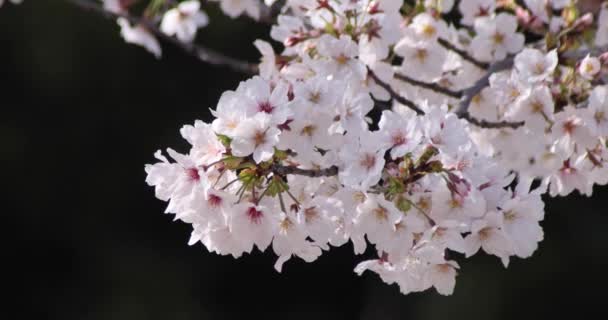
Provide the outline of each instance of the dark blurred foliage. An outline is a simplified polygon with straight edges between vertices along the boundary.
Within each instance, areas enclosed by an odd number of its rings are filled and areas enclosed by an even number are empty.
[[[200,245],[188,247],[189,227],[162,213],[165,205],[154,198],[153,190],[145,184],[144,164],[154,162],[153,154],[158,148],[173,147],[184,152],[188,148],[177,132],[181,126],[197,119],[210,120],[209,108],[214,106],[223,91],[234,88],[245,77],[223,68],[205,65],[165,44],[161,61],[137,47],[122,42],[116,24],[57,0],[26,0],[22,6],[5,5],[0,11],[0,56],[2,111],[0,130],[5,236],[2,265],[8,268],[3,278],[4,305],[0,310],[0,319],[430,319],[512,319],[525,316],[544,318],[575,314],[579,317],[598,312],[604,319],[608,266],[608,188],[598,188],[590,199],[578,195],[548,201],[545,229],[546,237],[534,257],[526,260],[514,259],[509,269],[504,269],[497,258],[481,255],[463,262],[454,296],[444,298],[431,290],[421,294],[401,295],[396,286],[387,286],[371,273],[358,278],[351,269],[363,258],[353,256],[351,245],[333,250],[311,265],[295,259],[287,263],[282,275],[273,271],[274,256],[268,252],[252,254],[238,260],[209,253]],[[266,37],[269,28],[255,25],[246,19],[231,21],[212,10],[212,24],[200,32],[198,41],[232,55],[253,61],[259,57],[251,42],[257,37]]]

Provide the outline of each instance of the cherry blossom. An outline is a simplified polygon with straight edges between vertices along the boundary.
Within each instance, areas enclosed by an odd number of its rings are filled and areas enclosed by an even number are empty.
[[[194,39],[197,29],[205,26],[208,24],[209,18],[204,12],[200,11],[200,2],[196,0],[191,0],[189,1],[181,2],[174,8],[167,11],[164,16],[160,28],[165,33],[172,36],[175,35],[180,41],[189,42]]]
[[[269,37],[252,43],[261,54],[258,67],[220,54],[194,42],[197,29],[210,23],[199,1],[162,2],[141,12],[124,1],[104,0],[97,10],[118,21],[124,41],[142,46],[160,58],[159,39],[185,50],[203,62],[219,64],[252,75],[233,90],[224,92],[211,109],[213,120],[182,126],[180,133],[190,146],[182,153],[167,148],[168,157],[156,152],[157,163],[145,165],[146,182],[155,189],[156,197],[168,203],[165,212],[191,226],[190,245],[201,244],[210,252],[237,257],[271,247],[277,257],[274,268],[286,273],[285,263],[295,257],[310,263],[334,247],[352,243],[354,254],[373,252],[377,257],[358,263],[355,273],[374,272],[387,284],[397,284],[403,294],[433,289],[443,295],[453,294],[462,261],[480,252],[498,257],[506,268],[512,257],[527,258],[534,255],[545,236],[542,225],[545,218],[544,197],[565,196],[574,192],[590,196],[596,186],[608,184],[608,69],[608,8],[581,16],[571,1],[424,0],[412,7],[399,0],[316,1],[302,0],[285,1],[217,0],[222,11],[231,18],[245,15],[271,24]],[[457,9],[462,20],[453,21]]]
[[[126,18],[120,18],[116,21],[121,28],[121,34],[124,39],[127,43],[132,43],[143,47],[151,53],[157,58],[161,57],[162,53],[160,45],[156,38],[147,30],[145,26],[141,25],[137,25],[133,26]]]

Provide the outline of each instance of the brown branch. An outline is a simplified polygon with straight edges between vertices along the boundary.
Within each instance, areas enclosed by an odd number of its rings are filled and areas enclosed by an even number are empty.
[[[272,172],[281,176],[292,175],[300,175],[310,177],[325,177],[336,176],[338,173],[338,166],[332,166],[328,168],[313,170],[315,169],[304,169],[298,168],[294,166],[285,166],[277,164],[273,164],[271,168]]]
[[[388,92],[392,98],[394,100],[408,107],[414,111],[419,115],[423,115],[426,113],[418,107],[415,103],[408,99],[400,95],[388,84],[379,79],[371,69],[368,69],[368,74],[377,84]]]
[[[435,83],[430,83],[417,80],[411,78],[405,74],[395,73],[394,78],[401,80],[410,84],[416,86],[436,92],[450,97],[457,98],[461,98],[463,93],[462,91],[454,91],[450,89],[441,86]]]
[[[446,49],[447,49],[456,53],[460,56],[465,60],[482,69],[486,69],[490,66],[488,63],[479,61],[467,53],[466,51],[459,48],[454,45],[448,41],[444,39],[440,38],[438,38],[438,43]]]
[[[608,45],[605,46],[597,47],[596,47],[588,49],[581,49],[573,51],[569,51],[565,52],[560,55],[562,58],[571,59],[583,59],[589,54],[598,56],[604,53],[608,53]]]
[[[467,121],[471,124],[478,127],[491,129],[504,128],[509,128],[516,129],[524,125],[524,122],[513,122],[505,121],[493,122],[481,119],[473,118],[468,112],[462,115],[459,115],[458,117]]]
[[[164,33],[152,22],[148,20],[134,16],[128,13],[117,14],[103,9],[99,4],[84,0],[66,0],[85,10],[91,11],[96,13],[107,19],[113,19],[124,18],[128,20],[131,24],[144,26],[149,31],[159,38],[166,42],[170,43],[203,62],[215,65],[227,67],[235,71],[250,75],[258,73],[258,69],[257,65],[224,55],[216,51],[196,44],[181,42],[176,38],[169,36]]]
[[[484,128],[502,128],[507,127],[515,129],[523,125],[523,122],[507,122],[509,121],[492,122],[485,120],[476,119],[471,116],[468,110],[471,103],[474,97],[481,93],[482,90],[489,85],[489,78],[495,73],[512,68],[514,61],[514,56],[510,56],[505,59],[492,64],[488,69],[485,75],[479,79],[470,87],[464,90],[462,96],[461,101],[457,109],[454,111],[458,117],[466,120],[472,124]]]

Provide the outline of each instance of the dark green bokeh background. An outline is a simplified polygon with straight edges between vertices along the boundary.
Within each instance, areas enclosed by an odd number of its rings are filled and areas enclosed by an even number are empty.
[[[506,270],[495,257],[479,256],[463,262],[454,296],[445,298],[432,291],[403,297],[395,286],[386,286],[373,273],[358,277],[351,271],[362,257],[353,257],[351,246],[335,249],[311,265],[294,259],[286,264],[282,275],[273,270],[274,256],[268,252],[244,257],[238,261],[208,253],[202,246],[188,247],[189,227],[163,214],[164,204],[154,198],[152,189],[145,185],[143,164],[153,162],[154,150],[167,147],[186,150],[177,130],[196,119],[209,119],[209,112],[223,91],[234,88],[244,77],[226,69],[202,64],[166,44],[161,61],[137,47],[125,44],[119,36],[116,24],[57,0],[26,0],[22,6],[5,5],[0,11],[0,57],[2,110],[0,136],[4,191],[3,226],[14,233],[5,244],[2,264],[10,266],[4,283],[18,281],[14,289],[3,288],[15,300],[0,311],[3,319],[438,319],[512,319],[519,316],[554,317],[570,313],[582,315],[605,311],[608,258],[608,188],[597,188],[593,199],[577,196],[549,201],[545,225],[546,239],[535,256],[527,260],[514,259]],[[231,21],[212,10],[212,25],[199,33],[199,41],[234,56],[255,61],[258,55],[251,43],[257,37],[265,37],[269,29],[255,25],[247,19]]]

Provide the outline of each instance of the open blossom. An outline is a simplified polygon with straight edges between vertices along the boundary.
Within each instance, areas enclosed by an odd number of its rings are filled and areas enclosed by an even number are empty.
[[[570,106],[555,115],[555,121],[552,127],[552,131],[555,142],[555,149],[559,152],[561,152],[566,155],[571,155],[575,147],[583,148],[592,147],[595,141],[589,129],[585,124],[584,114]]]
[[[542,196],[564,196],[576,191],[590,196],[596,184],[608,184],[608,92],[602,67],[607,57],[596,49],[587,58],[584,45],[571,57],[566,41],[554,49],[550,41],[540,42],[531,39],[538,30],[559,34],[571,25],[566,17],[550,16],[546,1],[526,0],[527,9],[516,9],[517,18],[505,5],[489,0],[426,0],[412,11],[400,1],[337,1],[291,0],[286,3],[269,35],[284,46],[281,50],[260,39],[253,43],[262,55],[258,74],[240,83],[234,91],[224,92],[211,112],[214,117],[210,124],[199,121],[181,128],[180,134],[191,145],[183,154],[169,148],[169,157],[156,153],[157,163],[146,166],[147,183],[155,188],[157,198],[168,202],[166,212],[192,227],[190,244],[200,243],[213,253],[236,256],[271,247],[277,257],[274,266],[279,273],[293,257],[310,263],[330,249],[351,242],[356,255],[375,250],[376,258],[358,263],[354,272],[372,271],[405,294],[434,288],[441,295],[453,294],[462,256],[455,261],[451,252],[463,253],[466,259],[481,251],[499,257],[506,268],[512,256],[527,258],[532,256],[545,236],[541,224],[546,215]],[[159,28],[183,42],[193,41],[197,29],[207,23],[197,1],[185,1],[165,13]],[[120,19],[124,38],[160,55],[160,47],[149,30]],[[244,14],[260,17],[260,2],[249,0],[218,0],[223,11],[232,18]],[[580,32],[596,31],[596,43],[603,43],[607,34],[605,5],[593,24],[582,23]],[[571,3],[567,0],[550,2],[552,8],[558,11]],[[123,10],[120,2],[107,1],[108,10]],[[459,24],[450,20],[457,5],[462,18]],[[270,0],[265,4],[280,5]]]
[[[492,0],[463,0],[459,2],[459,10],[462,15],[461,23],[468,25],[473,25],[476,18],[480,17],[484,17],[493,15],[496,5],[496,1]]]
[[[526,121],[530,129],[542,133],[548,125],[549,126],[553,118],[554,110],[554,102],[549,88],[545,86],[538,86],[524,96],[515,103],[514,103],[512,108],[506,111],[505,116],[510,119],[518,121]]]
[[[593,90],[589,99],[589,109],[588,117],[591,118],[587,120],[586,123],[589,127],[591,131],[604,137],[608,137],[608,86],[598,86]]]
[[[251,154],[256,162],[268,161],[274,153],[274,146],[278,143],[279,139],[280,130],[272,125],[271,116],[261,113],[254,117],[244,120],[236,127],[231,145],[232,153],[237,156],[247,156]]]
[[[526,48],[519,53],[515,58],[515,67],[518,72],[518,74],[522,80],[533,83],[548,80],[554,71],[558,63],[557,51],[553,50],[546,55],[539,50]]]
[[[260,15],[260,3],[255,0],[212,0],[219,2],[221,10],[227,15],[232,18],[236,18],[241,15],[245,14],[255,19],[259,19]]]
[[[340,173],[340,179],[345,185],[356,189],[361,189],[365,190],[374,185],[380,180],[381,174],[385,163],[384,156],[385,149],[376,143],[374,137],[371,133],[366,133],[351,141],[348,148],[343,148],[340,155],[344,168]]]
[[[435,42],[420,40],[416,38],[404,37],[394,48],[396,54],[404,58],[401,67],[403,72],[415,79],[425,80],[434,79],[440,76],[443,71],[443,65],[446,59],[446,51],[440,45]]]
[[[517,32],[517,22],[515,17],[506,13],[499,13],[495,18],[483,17],[475,20],[475,30],[477,34],[473,39],[471,43],[470,50],[473,55],[478,58],[485,61],[495,61],[504,59],[509,54],[513,54],[519,52],[523,47],[525,40],[523,34]]]
[[[330,36],[323,36],[319,41],[318,50],[321,55],[326,58],[319,65],[320,69],[317,71],[337,78],[341,78],[348,75],[356,76],[362,78],[365,73],[365,68],[361,61],[355,58],[358,56],[358,48],[355,42],[351,40],[349,36],[342,36],[337,39]]]
[[[587,55],[581,62],[579,68],[579,72],[582,77],[588,80],[592,80],[599,72],[601,69],[601,63],[599,59],[598,58]]]
[[[186,42],[191,42],[195,37],[197,29],[205,26],[209,23],[209,18],[204,12],[200,11],[200,2],[196,0],[190,0],[178,4],[177,7],[167,11],[164,16],[160,27],[161,31],[171,36],[175,35],[180,40]]]
[[[471,234],[465,238],[466,248],[466,255],[470,256],[476,253],[481,248],[487,253],[498,256],[506,267],[509,263],[509,256],[513,254],[513,244],[511,240],[504,230],[504,218],[501,213],[495,212],[489,212],[484,218],[474,221],[471,227]]]
[[[260,70],[260,76],[265,79],[269,80],[273,78],[278,72],[277,67],[277,62],[275,53],[271,45],[267,42],[257,39],[259,40],[254,41],[254,44],[261,54],[261,62],[259,66]]]
[[[603,46],[608,45],[608,3],[604,2],[601,10],[597,20],[598,22],[598,27],[594,43],[597,46]]]
[[[397,114],[391,111],[384,111],[379,122],[379,135],[382,136],[381,141],[384,145],[384,147],[391,149],[391,158],[396,159],[403,156],[407,153],[412,151],[419,145],[422,135],[415,119],[408,119]]]

